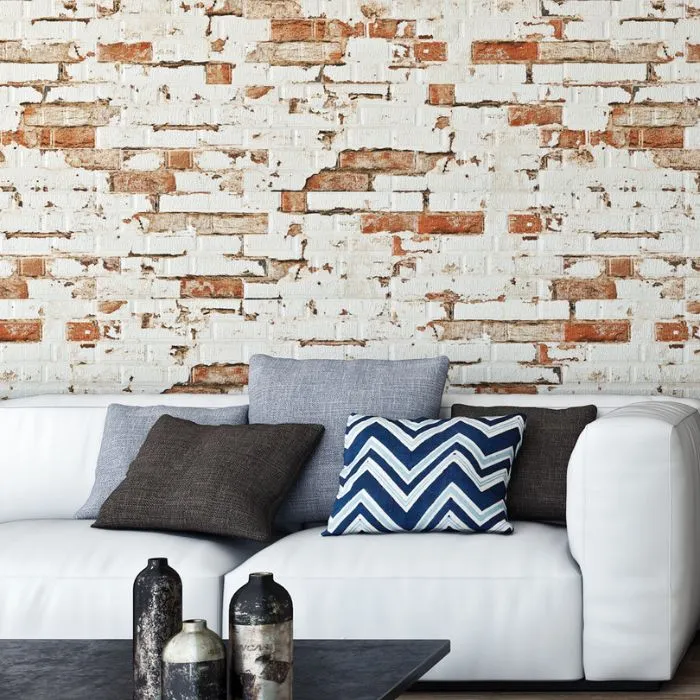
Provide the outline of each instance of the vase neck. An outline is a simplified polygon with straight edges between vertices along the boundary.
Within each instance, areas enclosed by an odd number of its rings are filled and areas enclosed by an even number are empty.
[[[249,584],[255,585],[262,586],[273,581],[273,574],[269,572],[254,572],[249,574]]]
[[[192,619],[183,621],[182,626],[182,631],[185,633],[197,633],[202,632],[207,629],[207,625],[205,620],[201,619]]]
[[[148,558],[148,568],[153,569],[158,569],[163,568],[168,566],[168,558]]]

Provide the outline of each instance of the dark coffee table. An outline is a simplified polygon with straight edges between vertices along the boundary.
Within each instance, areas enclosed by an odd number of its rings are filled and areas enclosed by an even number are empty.
[[[294,648],[294,700],[393,700],[450,652],[450,642],[443,640],[296,640]],[[131,640],[0,640],[0,697],[5,700],[132,700]]]

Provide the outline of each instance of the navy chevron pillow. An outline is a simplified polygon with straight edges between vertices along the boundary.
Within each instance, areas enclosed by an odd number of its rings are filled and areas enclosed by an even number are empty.
[[[512,464],[522,443],[526,420],[522,413],[495,417],[406,420],[397,420],[354,414],[348,418],[345,437],[344,466],[340,476],[340,487],[324,535],[370,533],[441,531],[511,533],[514,529],[508,519],[505,500]]]

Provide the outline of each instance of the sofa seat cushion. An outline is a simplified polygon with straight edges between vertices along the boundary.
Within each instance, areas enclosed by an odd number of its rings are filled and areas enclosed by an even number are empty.
[[[185,618],[206,618],[213,630],[220,631],[223,576],[255,552],[261,546],[239,540],[224,540],[146,531],[111,531],[91,528],[91,520],[28,520],[0,524],[0,638],[130,638],[132,634],[132,586],[134,578],[146,564],[149,557],[166,557],[182,578]]]
[[[296,638],[450,638],[452,652],[424,677],[428,680],[570,680],[582,678],[582,596],[580,571],[569,553],[565,528],[537,523],[516,522],[513,536],[465,535],[454,533],[409,533],[382,535],[358,535],[332,538],[319,536],[322,528],[307,529],[285,537],[256,554],[225,577],[224,605],[246,580],[251,571],[272,571],[277,581],[290,592],[294,606],[294,632]]]

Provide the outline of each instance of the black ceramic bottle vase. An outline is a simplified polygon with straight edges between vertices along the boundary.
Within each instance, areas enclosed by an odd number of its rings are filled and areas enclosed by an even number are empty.
[[[161,667],[163,650],[167,642],[182,629],[182,581],[177,572],[169,566],[166,558],[150,558],[146,567],[136,577],[133,587],[133,650],[134,700],[162,700],[162,676]]]
[[[226,700],[226,651],[223,641],[216,633],[208,629],[206,622],[200,619],[183,621],[182,631],[168,642],[163,652],[163,700]]]
[[[258,572],[249,574],[249,581],[232,596],[229,609],[229,638],[230,650],[229,673],[229,700],[292,700],[293,624],[293,611],[291,598],[286,590],[274,580],[272,573]]]

